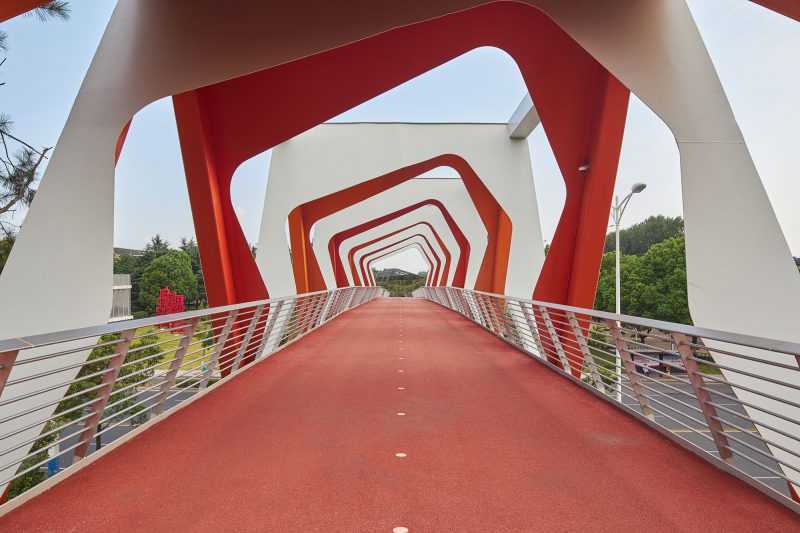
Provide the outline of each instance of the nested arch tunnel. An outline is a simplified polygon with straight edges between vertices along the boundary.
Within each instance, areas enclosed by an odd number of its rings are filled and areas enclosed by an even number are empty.
[[[399,233],[405,230],[424,225],[428,227],[442,252],[444,259],[444,264],[440,284],[453,284],[462,274],[459,270],[461,265],[459,260],[454,272],[450,272],[453,264],[453,255],[460,258],[460,252],[455,250],[451,253],[447,246],[435,228],[428,221],[421,221],[405,226],[390,233],[380,235],[370,240],[354,246],[347,251],[347,261],[351,277],[357,272],[355,266],[355,255],[361,249]]]
[[[286,262],[258,260],[267,285],[279,284],[293,275],[298,292],[303,287],[321,287],[325,280],[324,269],[309,243],[312,224],[317,248],[325,243],[317,235],[321,220],[348,209],[353,212],[373,198],[392,198],[401,196],[404,187],[417,188],[417,201],[428,198],[424,190],[428,179],[413,179],[442,165],[455,169],[461,179],[434,181],[465,190],[472,206],[460,204],[451,212],[456,219],[461,211],[476,211],[483,229],[468,238],[473,248],[486,250],[481,257],[471,251],[470,260],[481,260],[473,286],[491,292],[531,293],[544,260],[540,226],[527,143],[524,139],[509,139],[507,124],[400,124],[362,123],[358,124],[325,124],[288,141],[273,150],[259,245],[277,255],[287,254],[282,232],[285,217],[289,218],[292,258],[292,273],[285,268]],[[338,182],[339,187],[324,195],[313,195],[304,187],[313,177],[325,191]],[[405,204],[386,204],[406,208],[416,197],[407,195]],[[384,217],[388,209],[374,213]],[[513,226],[526,229],[514,233]],[[335,255],[335,244],[327,255]]]
[[[391,237],[393,237],[408,230],[414,229],[418,231],[422,227],[427,227],[430,232],[437,243],[443,255],[443,264],[441,267],[440,275],[435,277],[434,285],[448,285],[450,279],[448,275],[450,271],[452,255],[439,235],[435,228],[425,221],[422,221],[415,224],[409,225],[353,247],[347,252],[350,270],[354,284],[358,278],[358,271],[355,267],[356,261],[355,256],[362,250],[376,243],[380,243]],[[368,254],[368,250],[364,250],[358,261],[362,274],[361,279],[364,280],[364,261]]]
[[[423,249],[432,256],[434,263],[432,271],[429,276],[429,281],[432,286],[438,286],[443,285],[442,280],[444,265],[442,259],[436,251],[429,238],[418,229],[402,232],[398,235],[388,236],[382,242],[378,242],[380,247],[368,250],[363,252],[358,259],[359,271],[353,273],[360,278],[362,284],[366,285],[368,284],[375,285],[374,277],[369,266],[374,261],[378,259],[377,255],[397,245],[413,240],[424,243]],[[383,244],[388,241],[393,241],[388,244]],[[416,230],[418,233],[411,233]]]
[[[424,260],[429,266],[429,272],[425,282],[435,287],[437,284],[435,277],[436,275],[437,259],[433,250],[425,237],[419,234],[416,234],[394,242],[370,253],[366,254],[366,264],[363,260],[361,263],[362,270],[360,275],[364,285],[371,286],[376,286],[376,281],[372,271],[372,264],[383,259],[388,259],[410,248],[416,248]]]

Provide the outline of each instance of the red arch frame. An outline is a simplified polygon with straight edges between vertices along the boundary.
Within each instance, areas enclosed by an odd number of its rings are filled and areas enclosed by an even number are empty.
[[[329,241],[328,246],[329,254],[334,270],[334,274],[338,287],[343,287],[348,285],[344,267],[341,260],[340,249],[342,244],[345,240],[428,205],[434,206],[439,209],[459,247],[460,253],[453,279],[453,286],[463,287],[466,276],[471,248],[468,240],[443,204],[439,200],[428,199],[361,224],[335,234]],[[348,256],[351,272],[354,267],[351,250]],[[446,249],[443,243],[441,248]]]
[[[365,264],[366,258],[374,255],[393,246],[397,245],[412,239],[419,237],[423,239],[430,253],[434,257],[435,263],[435,267],[433,275],[429,281],[434,285],[438,285],[442,282],[440,274],[442,265],[441,259],[436,252],[425,235],[417,233],[390,244],[378,249],[372,251],[364,255],[359,261],[359,265],[362,275],[362,280],[369,279],[374,287],[374,278],[369,270],[365,270]],[[389,254],[384,255],[371,260],[367,263],[370,264],[381,257]]]
[[[380,257],[372,259],[367,266],[370,270],[368,271],[371,279],[371,283],[375,286],[375,281],[372,275],[371,270],[371,264],[379,259],[412,247],[416,245],[426,258],[426,262],[428,262],[429,269],[429,273],[426,279],[426,284],[430,285],[431,281],[430,282],[431,274],[433,268],[426,253],[419,242],[410,244],[388,253]]]
[[[366,274],[369,278],[371,284],[375,287],[375,281],[371,271],[371,264],[380,259],[415,245],[419,246],[429,263],[431,270],[427,279],[427,284],[433,284],[434,280],[432,279],[433,263],[425,250],[420,243],[410,243],[410,244],[377,257],[371,259],[366,266]],[[404,239],[386,247],[385,248],[395,245],[417,236],[416,235],[408,238],[409,239]],[[430,243],[426,241],[430,252],[434,254],[433,248],[430,248]],[[360,267],[364,268],[363,263]]]
[[[449,166],[458,172],[467,191],[470,196],[487,231],[489,240],[475,284],[476,289],[503,293],[510,249],[512,224],[508,216],[469,164],[458,155],[445,154],[408,166],[305,203],[293,209],[289,216],[289,231],[292,253],[293,270],[298,292],[312,292],[325,289],[326,285],[311,245],[310,230],[318,220],[356,204],[439,166]]]
[[[265,297],[267,293],[235,216],[230,200],[230,180],[234,170],[241,162],[360,103],[476,47],[493,45],[508,52],[517,62],[537,108],[567,186],[565,207],[534,295],[539,299],[590,307],[593,300],[630,92],[542,11],[529,5],[503,0],[397,28],[343,46],[244,76],[177,95],[174,99],[189,188],[205,272],[215,288],[210,288],[209,297],[212,306]],[[494,265],[493,274],[504,275],[507,264]],[[588,161],[592,167],[584,175],[577,170]]]
[[[355,254],[360,250],[371,245],[384,240],[416,226],[424,225],[428,227],[437,241],[444,254],[444,261],[437,265],[437,270],[431,282],[436,285],[441,285],[445,284],[449,274],[449,269],[451,262],[451,254],[432,225],[425,221],[421,221],[361,244],[351,249],[348,253],[348,258],[352,276],[355,284],[358,278],[356,275],[358,271],[355,264],[354,259]],[[365,254],[359,262],[362,275],[360,279],[364,280],[364,258],[372,254]],[[432,254],[437,255],[429,242],[425,239],[428,243],[431,249]]]

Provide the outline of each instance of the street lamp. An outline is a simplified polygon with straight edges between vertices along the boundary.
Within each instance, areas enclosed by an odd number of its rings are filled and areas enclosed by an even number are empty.
[[[616,310],[616,314],[621,314],[620,283],[620,248],[619,233],[621,217],[630,200],[634,194],[642,192],[646,187],[645,183],[638,182],[633,185],[629,194],[620,203],[619,196],[615,196],[615,204],[612,208],[612,215],[615,226],[616,254],[615,264],[616,278],[615,294]]]
[[[612,206],[612,216],[614,221],[615,229],[616,252],[615,257],[615,294],[616,314],[620,316],[621,312],[620,267],[620,241],[619,237],[620,221],[625,209],[633,195],[642,192],[646,187],[646,183],[637,182],[631,187],[631,191],[620,203],[619,196],[615,196],[615,205]],[[616,367],[614,371],[615,375],[619,369],[621,376],[621,361],[619,351],[615,350],[615,363]],[[617,387],[617,400],[621,402],[621,380]]]

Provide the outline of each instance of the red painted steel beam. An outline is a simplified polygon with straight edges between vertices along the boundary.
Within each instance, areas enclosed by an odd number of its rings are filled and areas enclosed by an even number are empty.
[[[435,267],[433,270],[433,276],[431,280],[434,285],[441,285],[445,275],[443,268],[443,263],[441,259],[426,237],[420,233],[417,233],[394,243],[369,252],[363,255],[359,261],[359,269],[361,273],[361,279],[366,280],[369,272],[370,278],[372,273],[364,268],[365,262],[368,258],[393,246],[417,237],[421,237],[424,241],[431,253],[435,259]],[[404,230],[400,230],[389,234],[383,237],[374,240],[372,243],[388,239]],[[357,278],[355,270],[353,275],[354,283]],[[408,227],[413,227],[417,224]]]
[[[0,22],[4,21],[17,16],[48,3],[49,0],[3,0],[0,3]]]
[[[800,1],[796,0],[750,0],[766,8],[774,11],[798,21],[800,21]]]

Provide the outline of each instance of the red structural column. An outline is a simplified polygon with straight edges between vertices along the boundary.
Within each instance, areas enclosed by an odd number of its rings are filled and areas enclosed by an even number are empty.
[[[533,295],[534,299],[550,302],[589,308],[593,305],[614,188],[630,92],[613,77],[608,76],[596,85],[597,100],[591,111],[591,133],[586,137],[583,150],[583,158],[574,159],[572,168],[562,168],[567,191],[565,205]],[[578,169],[585,164],[589,168],[584,171]]]
[[[215,141],[210,119],[201,103],[202,95],[195,90],[173,96],[173,100],[188,189],[208,298],[210,307],[269,298],[268,294],[233,209],[230,194],[230,174],[220,172],[215,157]]]
[[[210,125],[209,118],[200,102],[202,97],[196,90],[173,96],[173,100],[191,208],[204,277],[209,306],[214,307],[231,304],[265,299],[269,296],[233,209],[230,196],[230,185],[231,173],[220,170],[216,163],[213,130]],[[223,376],[229,374],[232,366],[227,363],[235,354],[235,349],[229,349],[228,354],[220,358],[219,364]],[[265,326],[268,313],[264,313],[263,320],[257,325],[255,338],[259,338]],[[241,361],[242,366],[251,363],[258,354],[252,353]],[[229,341],[228,346],[237,346],[238,341]]]

